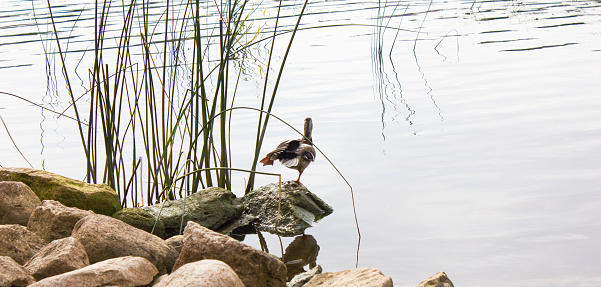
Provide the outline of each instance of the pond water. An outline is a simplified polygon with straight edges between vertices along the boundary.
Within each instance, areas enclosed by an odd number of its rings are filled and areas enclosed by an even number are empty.
[[[276,98],[274,113],[300,128],[306,115],[314,118],[314,141],[353,186],[361,235],[359,267],[375,267],[393,278],[395,286],[413,286],[439,271],[445,271],[456,286],[601,286],[601,62],[601,2],[595,1],[447,1],[373,2],[332,0],[311,2],[302,23],[309,28],[298,32]],[[58,67],[46,65],[44,50],[54,50],[49,40],[47,12],[46,1],[3,0],[0,4],[0,92],[11,93],[55,110],[65,109],[70,102],[61,85],[46,75],[61,75]],[[22,100],[1,93],[0,113],[14,140],[32,166],[81,179],[86,173],[76,125]],[[303,184],[333,206],[336,211],[306,232],[316,237],[321,249],[317,261],[327,272],[355,268],[357,237],[349,188],[328,162],[320,154],[303,175]],[[72,49],[90,46],[84,28],[93,25],[93,1],[52,1],[63,25],[76,27],[70,33]],[[249,167],[253,149],[247,144],[254,139],[254,123],[245,124],[253,114],[235,115],[233,166]],[[239,106],[257,105],[262,81],[260,72],[250,72],[239,87]],[[2,127],[0,131],[0,166],[27,166]],[[281,123],[272,122],[265,141],[264,153],[285,139],[298,137]],[[296,179],[296,172],[277,165],[258,170],[282,173],[285,179]],[[245,174],[234,177],[234,192],[241,197]],[[287,9],[298,12],[301,2],[287,1]],[[279,250],[277,238],[267,237],[272,250]],[[271,182],[274,178],[258,178],[258,185]],[[246,242],[258,247],[256,237],[247,237]],[[258,5],[273,10],[275,1]],[[80,75],[86,75],[87,65],[82,62]],[[67,59],[77,65],[80,54]],[[284,237],[284,245],[293,239]]]

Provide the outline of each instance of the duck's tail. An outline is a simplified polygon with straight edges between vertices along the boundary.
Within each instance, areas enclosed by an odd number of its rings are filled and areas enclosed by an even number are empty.
[[[274,161],[269,158],[270,157],[267,157],[263,158],[261,161],[260,159],[260,163],[263,163],[263,166],[268,165],[273,165]]]

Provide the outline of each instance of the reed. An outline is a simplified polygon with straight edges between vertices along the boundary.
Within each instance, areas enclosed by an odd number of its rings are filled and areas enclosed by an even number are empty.
[[[287,57],[306,5],[305,1],[300,12],[296,14],[296,26],[279,27],[281,2],[277,8],[277,14],[263,30],[272,31],[272,35],[250,31],[252,14],[258,6],[247,0],[204,2],[193,0],[175,3],[171,0],[160,2],[162,13],[157,14],[157,2],[96,0],[95,7],[93,57],[89,66],[89,89],[83,100],[74,96],[70,78],[74,76],[67,67],[65,58],[69,51],[63,50],[64,42],[54,22],[51,2],[47,1],[66,86],[72,102],[71,109],[77,124],[86,161],[86,181],[94,183],[105,182],[118,192],[123,207],[154,204],[169,199],[181,198],[202,188],[216,186],[231,189],[231,171],[241,169],[231,166],[230,127],[232,114],[235,110],[235,99],[237,83],[244,72],[241,62],[253,56],[250,47],[267,39],[272,43],[268,52],[261,106],[253,109],[258,110],[256,140],[254,146],[254,158],[246,191],[252,190],[258,157]],[[278,68],[273,68],[274,43],[282,38],[288,42]],[[116,37],[109,36],[108,30],[113,28],[116,20],[121,25]],[[275,84],[268,86],[271,72],[277,72]]]

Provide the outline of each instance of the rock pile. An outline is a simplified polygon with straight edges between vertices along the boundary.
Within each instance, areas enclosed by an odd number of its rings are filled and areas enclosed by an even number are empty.
[[[112,217],[92,211],[118,210],[114,206],[114,202],[106,201],[109,207],[103,207],[84,198],[84,210],[74,200],[66,201],[72,206],[62,203],[61,189],[70,194],[77,193],[77,187],[90,188],[73,180],[55,180],[46,172],[42,172],[42,181],[53,186],[53,192],[35,191],[30,186],[42,189],[44,184],[35,183],[33,175],[41,173],[25,169],[0,169],[0,286],[161,286],[230,286],[234,287],[275,286],[339,286],[343,282],[363,282],[359,286],[392,286],[392,279],[375,269],[356,269],[333,273],[328,272],[321,274],[321,268],[315,261],[319,247],[313,239],[303,235],[296,242],[301,247],[289,248],[283,261],[278,258],[211,229],[224,230],[242,216],[244,203],[229,191],[213,188],[199,192],[198,201],[187,203],[190,208],[184,213],[185,227],[182,235],[173,235],[178,233],[177,211],[183,212],[176,202],[167,203],[163,210],[168,219],[161,232],[149,233],[153,230],[157,231],[155,222],[162,212],[159,207],[120,211]],[[313,210],[324,213],[323,209],[315,209],[311,202],[320,202],[303,189],[295,196],[303,199],[304,204],[290,203],[291,209]],[[304,264],[310,264],[311,270],[298,275],[291,282],[289,267],[301,271]],[[244,220],[245,224],[261,223],[253,215]],[[301,255],[293,255],[292,251],[301,248],[307,251]],[[103,186],[100,198],[110,198]],[[16,178],[26,179],[22,182],[5,181]],[[58,187],[60,181],[64,181],[68,188]]]

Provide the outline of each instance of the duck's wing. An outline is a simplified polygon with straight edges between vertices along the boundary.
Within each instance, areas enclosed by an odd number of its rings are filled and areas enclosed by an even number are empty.
[[[294,168],[298,166],[300,161],[300,157],[294,156],[296,157],[286,158],[281,158],[280,161],[283,165],[289,168]]]
[[[313,146],[305,143],[301,140],[299,140],[300,144],[295,150],[291,151],[286,151],[282,153],[279,157],[280,162],[284,165],[290,168],[295,168],[300,170],[304,170],[309,164],[315,160],[315,150]]]
[[[284,162],[285,161],[292,159],[296,157],[295,151],[297,150],[300,145],[300,140],[289,140],[281,143],[272,151],[268,153],[265,158],[260,161],[264,165],[273,165],[274,160],[279,160],[288,167]],[[294,163],[289,163],[292,164]]]
[[[288,158],[292,156],[295,156],[295,152],[298,148],[300,145],[300,141],[298,140],[290,140],[282,142],[278,146],[278,147],[271,152],[270,152],[265,156],[272,160],[280,159],[284,158]]]
[[[280,163],[289,168],[294,168],[298,166],[300,161],[300,153],[299,155],[301,143],[300,140],[290,140],[285,142],[286,144],[286,148],[277,154],[277,158],[280,162]]]

